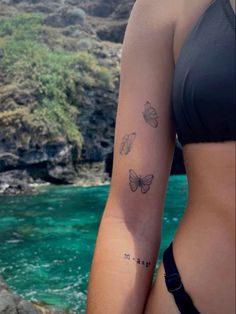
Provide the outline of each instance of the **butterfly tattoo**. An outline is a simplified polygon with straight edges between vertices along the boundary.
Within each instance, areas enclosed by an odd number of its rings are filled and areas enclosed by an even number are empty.
[[[144,105],[145,107],[143,114],[144,119],[146,123],[150,125],[151,127],[156,128],[158,127],[158,115],[155,109],[148,100]]]
[[[135,192],[138,188],[139,187],[141,188],[141,192],[144,193],[148,192],[151,186],[154,176],[155,175],[147,175],[143,177],[142,176],[138,176],[133,169],[130,169],[129,172],[129,185],[132,192]]]
[[[120,148],[120,154],[122,155],[126,155],[131,151],[132,145],[136,137],[136,133],[133,132],[133,133],[128,134],[124,135],[124,136],[121,143]]]

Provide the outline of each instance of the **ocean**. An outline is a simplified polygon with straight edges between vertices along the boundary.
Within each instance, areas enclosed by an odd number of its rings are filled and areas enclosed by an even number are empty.
[[[94,187],[59,186],[44,186],[39,188],[39,192],[35,195],[15,196],[0,196],[0,272],[12,290],[27,299],[43,301],[63,309],[70,309],[73,313],[80,314],[85,313],[85,309],[88,278],[99,224],[104,208],[109,189],[109,185]],[[187,179],[185,175],[176,175],[169,177],[164,210],[161,247],[157,265],[158,266],[162,257],[163,251],[169,244],[172,239],[183,214],[187,199]]]

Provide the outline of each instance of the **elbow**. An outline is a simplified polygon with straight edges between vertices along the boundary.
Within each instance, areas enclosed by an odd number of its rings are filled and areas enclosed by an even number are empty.
[[[150,208],[146,205],[141,203],[134,202],[126,204],[120,202],[116,202],[112,197],[109,197],[103,213],[102,222],[105,224],[109,224],[119,226],[129,232],[135,240],[154,244],[155,246],[160,243],[162,228],[162,208],[158,209],[157,207],[153,208]]]

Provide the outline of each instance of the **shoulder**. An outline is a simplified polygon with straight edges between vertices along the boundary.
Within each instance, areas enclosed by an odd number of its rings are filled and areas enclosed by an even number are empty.
[[[174,0],[176,1],[170,0],[136,0],[133,7],[130,17],[130,19],[137,18],[141,19],[146,20],[146,26],[157,27],[161,25],[174,25],[177,20],[177,16],[178,8],[180,5],[181,0]]]
[[[179,2],[180,0],[137,0],[134,4],[130,14],[128,23],[125,34],[124,41],[124,50],[128,47],[135,46],[135,48],[142,47],[142,51],[145,52],[148,50],[156,51],[162,47],[166,47],[166,49],[172,49],[173,43],[174,33],[177,21]]]

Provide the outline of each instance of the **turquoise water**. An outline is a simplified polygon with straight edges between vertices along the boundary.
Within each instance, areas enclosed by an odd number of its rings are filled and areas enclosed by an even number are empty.
[[[64,186],[60,187],[51,186],[40,188],[39,194],[28,196],[18,196],[12,197],[0,196],[0,272],[12,289],[29,299],[40,300],[56,305],[62,308],[69,308],[75,313],[85,313],[85,308],[88,277],[100,219],[104,208],[109,186],[82,188],[71,186]],[[170,176],[167,191],[165,209],[163,219],[163,233],[159,261],[165,248],[171,240],[182,216],[187,198],[187,184],[186,175]]]

